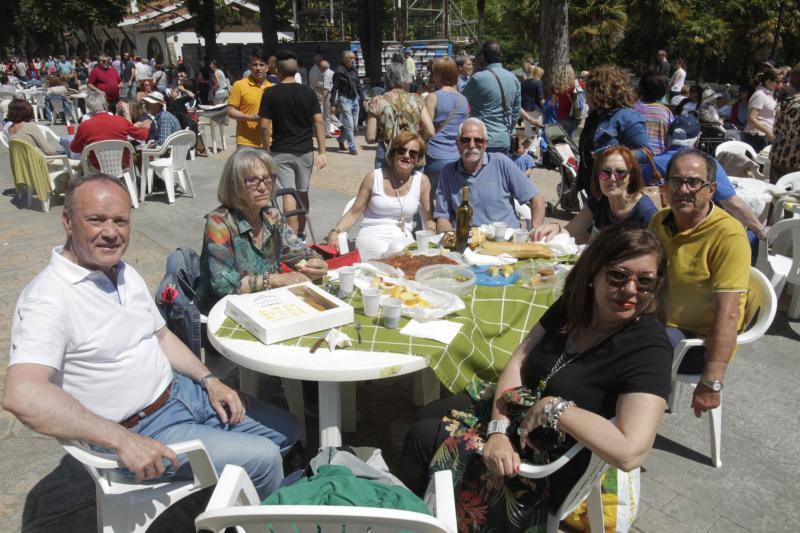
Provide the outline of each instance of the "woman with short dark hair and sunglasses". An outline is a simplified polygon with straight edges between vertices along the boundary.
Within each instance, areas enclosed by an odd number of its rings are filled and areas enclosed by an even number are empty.
[[[422,407],[406,438],[398,476],[414,493],[422,494],[433,471],[449,469],[456,473],[457,515],[470,520],[469,531],[544,531],[548,512],[554,512],[584,471],[593,452],[612,466],[627,471],[640,467],[651,450],[670,390],[672,351],[664,327],[654,315],[660,311],[666,265],[665,253],[659,240],[651,231],[622,224],[607,227],[596,236],[566,278],[563,295],[550,307],[511,356],[495,386],[476,381],[463,393]],[[563,454],[577,442],[586,447],[565,466],[541,481],[519,477],[520,462],[547,464]]]
[[[581,210],[563,229],[575,238],[578,243],[588,242],[592,234],[610,225],[624,222],[646,228],[652,217],[658,210],[650,198],[643,192],[644,184],[641,169],[630,149],[621,145],[606,149],[594,164],[590,189],[591,195]],[[548,240],[563,230],[557,223],[547,223],[531,232],[533,241]]]
[[[206,216],[207,221],[200,261],[200,274],[196,303],[201,312],[207,313],[219,299],[229,294],[249,293],[321,278],[327,270],[325,262],[298,238],[274,204],[273,195],[276,189],[277,164],[265,151],[248,148],[243,148],[235,152],[227,161],[220,180],[217,195],[221,205]],[[288,273],[281,273],[281,262],[294,270]]]
[[[363,179],[353,205],[344,214],[328,235],[329,243],[339,249],[339,234],[346,231],[361,219],[360,230],[356,238],[356,245],[363,261],[379,258],[388,253],[401,250],[414,241],[412,233],[414,218],[418,211],[422,211],[423,229],[435,230],[435,224],[431,217],[431,186],[427,176],[417,169],[424,166],[426,143],[419,135],[409,131],[403,131],[392,139],[382,167],[369,172]]]

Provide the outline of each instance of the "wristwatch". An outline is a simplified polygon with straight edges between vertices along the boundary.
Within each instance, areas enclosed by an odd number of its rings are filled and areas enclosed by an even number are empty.
[[[487,429],[487,437],[492,434],[499,433],[505,434],[510,426],[510,420],[493,420],[488,423]]]
[[[199,382],[202,387],[202,388],[207,390],[207,386],[210,381],[214,379],[219,379],[219,377],[212,372],[210,372],[201,378]]]
[[[699,382],[714,392],[720,392],[723,387],[723,383],[718,380],[709,380],[705,378],[701,378]]]

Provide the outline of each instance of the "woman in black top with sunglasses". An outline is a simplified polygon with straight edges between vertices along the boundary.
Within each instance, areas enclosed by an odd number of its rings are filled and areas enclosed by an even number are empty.
[[[621,144],[605,150],[596,160],[593,168],[589,198],[579,213],[563,228],[580,243],[588,242],[592,234],[610,225],[624,222],[641,227],[646,227],[652,217],[658,210],[653,202],[644,192],[644,183],[640,166],[636,161],[633,151]],[[547,223],[532,231],[531,236],[534,241],[549,240],[563,229],[556,223]]]
[[[650,452],[669,395],[672,351],[663,326],[653,315],[659,306],[666,266],[663,249],[657,237],[648,230],[621,225],[610,226],[597,235],[567,277],[563,296],[549,309],[510,358],[496,386],[467,388],[472,398],[462,394],[425,406],[407,435],[399,476],[416,493],[424,491],[431,472],[448,468],[455,473],[460,531],[526,531],[546,524],[548,511],[554,511],[588,465],[590,449],[614,467],[629,471],[639,467]],[[520,462],[547,463],[562,454],[577,441],[587,448],[554,474],[540,481],[518,477]]]

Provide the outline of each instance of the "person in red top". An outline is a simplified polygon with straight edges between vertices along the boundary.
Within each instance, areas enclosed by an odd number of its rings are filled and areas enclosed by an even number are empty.
[[[141,141],[147,141],[149,129],[136,127],[123,117],[109,113],[104,93],[97,91],[92,91],[87,94],[86,101],[87,113],[94,115],[89,119],[81,122],[70,145],[70,151],[81,154],[85,146],[98,141],[107,140],[120,140],[127,141],[131,138]],[[123,167],[127,167],[131,155],[126,151],[123,157]],[[100,168],[93,153],[89,158],[92,166]]]
[[[121,82],[119,73],[115,68],[111,68],[109,56],[104,54],[99,56],[98,64],[91,71],[88,78],[88,89],[101,91],[105,94],[107,102],[110,108],[114,109],[119,99],[119,89]]]

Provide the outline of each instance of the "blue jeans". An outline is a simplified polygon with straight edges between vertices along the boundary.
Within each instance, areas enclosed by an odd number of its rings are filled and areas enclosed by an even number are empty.
[[[339,95],[338,101],[338,105],[340,109],[340,118],[342,125],[341,132],[338,141],[342,143],[346,141],[350,150],[356,150],[355,131],[355,127],[358,123],[359,109],[359,98],[350,99]]]
[[[374,165],[374,169],[381,169],[385,162],[386,152],[386,147],[383,140],[379,139],[376,145],[376,149]]]
[[[439,177],[441,174],[443,167],[447,164],[458,160],[458,157],[451,159],[440,159],[429,156],[431,155],[426,155],[426,165],[424,169],[424,172],[428,178],[431,186],[431,197],[435,200],[436,189],[437,191]]]
[[[122,89],[120,93],[120,99],[131,100],[135,98],[137,90],[137,85],[135,82],[130,84],[123,83]]]
[[[244,420],[236,425],[222,424],[210,403],[204,389],[197,383],[178,373],[174,373],[170,396],[166,404],[153,414],[141,420],[131,431],[167,444],[197,439],[203,442],[218,473],[221,473],[226,464],[239,465],[247,471],[261,499],[275,491],[284,477],[281,454],[287,452],[299,437],[299,427],[295,418],[289,413],[277,407],[251,399],[251,405]],[[186,456],[179,456],[178,460],[183,466],[176,472],[169,472],[164,475],[191,475]]]

